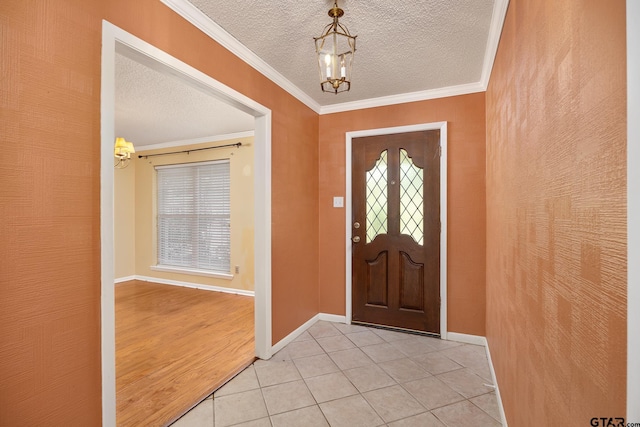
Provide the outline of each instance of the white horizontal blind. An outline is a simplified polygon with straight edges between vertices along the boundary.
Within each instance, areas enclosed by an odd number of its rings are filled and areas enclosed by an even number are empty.
[[[226,273],[230,273],[230,166],[228,160],[175,166],[156,166],[158,197],[157,209],[158,237],[158,264]]]

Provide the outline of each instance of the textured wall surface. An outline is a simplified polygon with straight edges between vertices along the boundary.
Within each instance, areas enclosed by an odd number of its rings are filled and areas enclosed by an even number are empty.
[[[320,199],[319,203],[320,231],[320,312],[345,315],[345,211],[332,207],[333,196],[345,196],[345,132],[444,121],[448,122],[448,331],[485,336],[485,93],[474,94],[378,108],[320,116]]]
[[[625,2],[620,0],[604,2],[511,0],[487,96],[487,335],[509,426],[589,425],[590,417],[625,417],[626,370],[626,147]]]
[[[8,0],[0,2],[0,128],[2,145],[13,149],[0,152],[0,325],[0,426],[99,425],[101,412],[100,391],[100,345],[99,106],[100,81],[99,77],[100,25],[90,4],[74,10],[70,2]]]
[[[109,21],[272,109],[272,252],[272,281],[273,341],[279,340],[318,312],[317,276],[318,272],[318,116],[156,0],[115,0],[108,2],[97,0],[3,0],[0,4],[1,83],[0,90],[0,130],[3,144],[13,149],[0,151],[0,237],[0,426],[96,426],[101,424],[100,305],[100,78],[102,18]]]

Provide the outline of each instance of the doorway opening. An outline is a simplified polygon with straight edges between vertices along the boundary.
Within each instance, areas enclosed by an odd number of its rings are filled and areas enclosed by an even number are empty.
[[[254,249],[259,256],[254,256],[255,285],[254,316],[255,356],[267,360],[271,355],[271,133],[271,111],[263,106],[155,47],[106,21],[103,21],[101,83],[101,190],[100,195],[101,225],[101,340],[102,366],[102,425],[116,425],[115,346],[114,259],[114,189],[113,142],[115,138],[114,122],[115,108],[115,54],[121,53],[148,67],[181,80],[185,83],[227,104],[255,117],[254,156],[254,201],[255,211],[254,224],[255,228]]]
[[[440,130],[440,145],[441,149],[440,158],[440,221],[441,226],[440,239],[440,283],[440,337],[447,340],[447,203],[447,121],[431,123],[356,131],[346,133],[346,162],[345,215],[346,237],[345,242],[346,254],[345,263],[346,267],[345,282],[346,305],[345,310],[347,323],[351,323],[353,315],[352,299],[353,271],[352,266],[354,229],[352,184],[353,178],[352,172],[353,139],[365,137],[416,132],[434,130]]]

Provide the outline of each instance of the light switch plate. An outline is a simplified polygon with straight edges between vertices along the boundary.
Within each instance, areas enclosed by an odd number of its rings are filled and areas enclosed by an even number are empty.
[[[344,197],[333,197],[333,207],[340,208],[344,207]]]

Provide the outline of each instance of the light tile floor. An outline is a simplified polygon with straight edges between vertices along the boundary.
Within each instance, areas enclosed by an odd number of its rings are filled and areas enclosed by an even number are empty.
[[[422,427],[455,426],[491,427],[501,426],[499,410],[484,347],[379,329],[319,321],[267,361],[258,360],[172,425],[176,427],[221,427],[232,426],[255,427],[327,427],[418,426]]]

